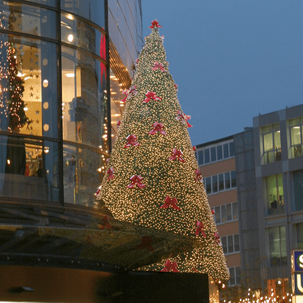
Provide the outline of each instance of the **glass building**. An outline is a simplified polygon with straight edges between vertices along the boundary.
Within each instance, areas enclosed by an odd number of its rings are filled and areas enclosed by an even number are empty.
[[[34,0],[30,1],[2,1],[0,7],[0,199],[46,202],[94,207],[94,194],[101,182],[108,156],[117,131],[117,122],[121,116],[123,107],[120,103],[122,91],[130,86],[134,63],[142,46],[142,22],[141,1],[132,1],[68,0]]]

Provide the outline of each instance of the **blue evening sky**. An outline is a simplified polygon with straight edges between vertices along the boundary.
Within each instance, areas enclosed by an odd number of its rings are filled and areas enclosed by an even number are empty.
[[[175,81],[179,86],[178,98],[185,114],[191,115],[192,119],[188,121],[195,127],[188,129],[194,146],[195,145],[226,137],[243,131],[245,126],[252,126],[252,118],[260,113],[264,114],[303,103],[303,0],[147,0],[142,0],[143,20],[143,33],[145,38],[150,32],[149,26],[152,20],[157,19],[163,27],[160,31],[160,35],[165,35],[164,44],[170,71]]]

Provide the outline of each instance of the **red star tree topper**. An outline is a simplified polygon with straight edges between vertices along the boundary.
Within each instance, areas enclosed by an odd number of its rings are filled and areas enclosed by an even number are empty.
[[[115,171],[113,181],[108,181],[106,176],[102,182],[100,197],[115,219],[135,224],[137,230],[144,227],[142,234],[146,234],[146,229],[155,230],[162,230],[171,234],[173,238],[179,235],[189,238],[197,244],[193,249],[187,251],[181,246],[185,250],[167,261],[167,256],[155,263],[144,266],[142,270],[191,272],[206,273],[216,280],[227,281],[229,275],[222,247],[214,244],[215,239],[216,227],[207,198],[203,182],[198,182],[201,178],[198,165],[188,132],[188,116],[184,115],[177,97],[176,85],[169,71],[165,50],[159,32],[159,23],[154,21],[151,27],[153,32],[145,39],[146,43],[140,54],[136,72],[131,86],[127,92],[125,107],[118,133],[107,168],[114,167]],[[150,248],[147,243],[151,238],[143,238],[142,244],[138,244],[136,251]],[[129,92],[135,89],[136,93]],[[178,113],[180,118],[176,119]]]

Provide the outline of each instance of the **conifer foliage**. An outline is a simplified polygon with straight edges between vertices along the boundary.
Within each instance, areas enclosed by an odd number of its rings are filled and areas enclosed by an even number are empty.
[[[177,97],[177,86],[169,72],[168,64],[164,47],[159,32],[160,24],[156,21],[152,21],[151,34],[145,38],[145,45],[137,61],[137,69],[131,88],[126,92],[125,103],[125,108],[115,144],[107,168],[107,173],[104,178],[98,196],[113,215],[115,219],[132,223],[136,225],[180,234],[197,239],[197,247],[192,250],[155,264],[150,264],[140,270],[207,273],[216,280],[227,281],[229,276],[222,248],[196,159],[187,128],[191,126],[187,121],[190,117],[184,114]]]

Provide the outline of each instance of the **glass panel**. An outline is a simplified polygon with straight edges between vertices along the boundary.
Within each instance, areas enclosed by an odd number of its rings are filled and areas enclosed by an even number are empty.
[[[290,126],[299,125],[301,124],[301,119],[299,118],[295,119],[290,120]]]
[[[212,178],[208,177],[206,178],[205,179],[205,186],[207,194],[211,193],[211,179]]]
[[[54,7],[58,6],[56,4],[57,0],[26,0],[28,1],[36,3],[38,3]]]
[[[293,147],[293,156],[294,158],[299,157],[301,157],[302,153],[301,138],[301,127],[299,126],[295,126],[291,128],[291,144]]]
[[[229,189],[230,187],[230,172],[226,172],[225,175],[225,189]]]
[[[1,28],[18,32],[23,32],[29,34],[51,38],[56,39],[56,32],[57,34],[56,25],[57,24],[56,17],[56,12],[48,10],[34,6],[26,5],[18,3],[6,2],[2,2],[0,5],[0,10],[2,13],[2,17],[0,27]]]
[[[216,147],[212,147],[211,150],[211,162],[213,162],[217,160],[216,155]]]
[[[226,222],[226,206],[225,205],[221,205],[221,221],[222,223]]]
[[[233,235],[229,235],[231,236],[228,236],[228,253],[232,253],[234,251],[233,244]]]
[[[205,149],[204,152],[205,160],[205,164],[209,163],[210,162],[210,158],[209,149]]]
[[[273,150],[274,146],[273,148],[273,138],[272,133],[270,133],[265,135],[264,134],[263,140],[264,138],[264,152],[268,151]]]
[[[221,223],[221,215],[220,206],[216,206],[218,207],[215,207],[215,215],[216,223]]]
[[[223,156],[222,147],[222,145],[218,145],[220,146],[217,146],[217,160],[221,160]]]
[[[199,165],[203,165],[203,150],[199,150],[198,153]]]
[[[230,157],[234,157],[234,142],[230,142],[229,144],[230,152]]]
[[[241,268],[239,267],[237,267],[235,268],[236,272],[236,284],[239,285],[241,284]]]
[[[277,184],[276,175],[265,178],[267,179],[266,180],[266,190],[267,196],[268,212],[269,214],[273,214],[277,212],[278,208],[277,186]]]
[[[237,220],[238,218],[238,209],[237,202],[233,202],[235,203],[232,203],[233,209],[233,220]]]
[[[63,139],[96,147],[100,147],[102,151],[108,151],[107,136],[107,109],[106,102],[107,98],[106,83],[106,68],[100,61],[82,52],[64,47],[62,49],[62,86],[63,130]]]
[[[106,39],[105,35],[95,28],[89,24],[77,18],[70,14],[61,14],[61,37],[62,41],[82,48],[87,50],[99,56],[106,61]]]
[[[229,285],[235,285],[235,277],[234,268],[229,268],[230,276]]]
[[[270,255],[270,262],[271,266],[277,266],[281,265],[281,257],[280,244],[279,227],[268,228],[269,241]]]
[[[3,92],[0,96],[0,130],[6,131],[17,127],[20,134],[53,137],[58,137],[58,113],[57,90],[57,62],[55,54],[57,53],[57,46],[51,43],[35,40],[4,35],[0,35],[0,47],[2,51],[0,55],[0,83]],[[8,63],[12,67],[8,71]]]
[[[101,156],[98,150],[92,150],[81,147],[64,144],[63,148],[64,162],[64,199],[65,203],[69,203],[87,206],[91,207],[94,206],[95,197],[94,194],[101,182],[101,174],[104,170],[106,158]]]
[[[228,253],[227,252],[227,243],[225,235],[224,237],[221,237],[222,245],[224,254]]]
[[[230,204],[226,204],[227,219],[227,221],[231,221],[232,219],[232,213],[231,204],[229,203]]]
[[[22,198],[36,200],[59,201],[59,147],[57,143],[46,141],[27,138],[15,133],[8,136],[0,136],[0,195],[5,197]]]
[[[212,176],[212,192],[214,193],[218,191],[218,188],[217,175],[213,175],[215,176]]]
[[[280,175],[277,175],[278,189],[277,195],[278,203],[278,212],[280,213],[284,212],[284,196],[283,183],[282,174],[278,174]]]
[[[234,237],[234,246],[235,252],[240,251],[239,242],[239,234],[235,234]]]
[[[231,171],[231,179],[232,185],[231,183],[232,187],[232,188],[236,187],[237,183],[236,185],[236,171]]]
[[[223,174],[219,174],[219,191],[225,190],[224,189],[224,179]]]
[[[262,128],[262,132],[263,134],[267,133],[272,132],[272,125],[267,125],[269,126],[266,126]]]
[[[281,150],[281,143],[280,134],[280,130],[279,130],[275,132],[274,133],[274,139],[275,149],[277,150]]]
[[[293,210],[302,210],[303,208],[303,170],[299,171],[297,171],[293,173],[294,187],[294,195],[295,209]]]
[[[286,235],[285,226],[281,226],[280,229],[281,245],[281,265],[287,265],[287,257],[286,240]]]
[[[228,144],[229,143],[227,143],[223,145],[224,155],[224,159],[229,157]]]
[[[105,25],[104,1],[102,0],[82,0],[74,1],[66,0],[62,0],[60,1],[61,5],[61,9],[78,15],[90,20],[94,22],[100,26],[100,27],[104,27]],[[121,31],[123,30],[122,28]]]

